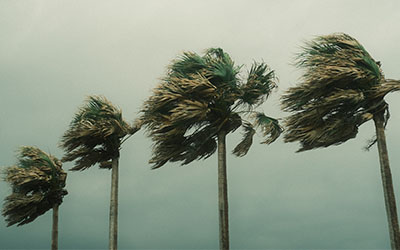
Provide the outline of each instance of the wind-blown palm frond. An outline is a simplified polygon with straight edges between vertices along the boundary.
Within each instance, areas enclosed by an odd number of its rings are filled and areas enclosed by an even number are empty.
[[[255,126],[261,129],[261,130],[263,134],[266,138],[262,143],[266,144],[270,144],[276,140],[280,135],[283,131],[279,124],[278,120],[271,117],[269,117],[262,113],[258,112],[255,115]]]
[[[320,147],[326,147],[343,143],[357,135],[358,127],[368,120],[373,119],[376,131],[376,138],[368,147],[377,141],[379,154],[385,205],[387,213],[390,240],[392,249],[400,249],[400,231],[397,216],[396,205],[384,130],[386,124],[389,118],[388,105],[384,99],[385,95],[391,92],[400,90],[400,81],[386,80],[380,68],[380,63],[373,59],[358,41],[348,35],[342,33],[318,37],[306,45],[298,57],[297,66],[305,70],[304,74],[299,85],[289,89],[282,99],[282,105],[285,110],[292,113],[286,120],[286,133],[284,138],[286,142],[298,141],[302,145],[298,151],[309,150]]]
[[[244,132],[242,141],[236,146],[232,152],[235,155],[239,157],[246,155],[249,150],[251,146],[253,141],[253,137],[256,131],[254,129],[251,123],[244,123],[243,126]]]
[[[46,153],[35,147],[21,147],[18,153],[18,161],[16,165],[5,169],[5,181],[11,185],[12,190],[12,194],[6,197],[3,208],[2,213],[6,218],[7,225],[10,226],[16,224],[19,226],[30,222],[34,220],[39,216],[52,209],[55,204],[61,204],[63,198],[67,193],[65,189],[66,173],[63,171],[61,162],[53,156]]]
[[[399,80],[387,79],[386,81],[377,86],[374,86],[371,91],[371,98],[375,98],[377,99],[384,98],[388,93],[396,91],[400,91],[400,82]]]
[[[272,90],[276,87],[276,82],[275,84],[276,79],[274,71],[270,70],[268,66],[264,63],[258,64],[260,63],[254,63],[251,68],[248,75],[247,81],[242,87],[242,91],[241,102],[246,104],[253,105],[257,106],[265,102]]]
[[[98,163],[101,168],[110,168],[112,158],[119,155],[119,150],[122,139],[126,136],[134,133],[140,129],[140,123],[136,123],[135,126],[130,126],[122,117],[122,112],[111,104],[105,97],[97,96],[90,96],[85,104],[75,116],[68,129],[63,136],[61,142],[61,146],[66,152],[63,161],[76,161],[74,167],[70,170],[83,170],[92,166]]]
[[[302,53],[298,54],[297,66],[305,71],[298,85],[289,89],[282,98],[282,106],[284,110],[293,113],[285,121],[286,128],[285,141],[290,142],[299,141],[301,145],[300,151],[340,144],[356,136],[359,126],[372,118],[373,114],[379,110],[388,108],[383,98],[389,92],[399,90],[400,86],[399,81],[385,80],[380,68],[380,63],[375,61],[358,41],[346,34],[339,33],[326,36],[318,37],[304,46]]]
[[[154,168],[160,167],[169,161],[174,162],[179,161],[183,164],[187,164],[197,159],[204,159],[212,155],[217,147],[216,139],[219,131],[233,132],[242,125],[242,119],[238,114],[247,112],[263,102],[275,86],[275,78],[274,73],[265,63],[259,64],[255,63],[251,69],[246,83],[242,82],[238,77],[241,66],[236,66],[230,56],[220,48],[213,48],[207,50],[203,56],[190,52],[186,52],[169,66],[167,74],[153,91],[153,95],[143,104],[141,121],[148,131],[154,143],[153,148],[153,155],[150,161]],[[244,142],[236,153],[242,156],[248,152]]]

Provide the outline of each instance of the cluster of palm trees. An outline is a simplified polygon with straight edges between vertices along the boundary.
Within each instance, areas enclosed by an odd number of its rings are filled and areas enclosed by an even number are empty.
[[[241,66],[236,65],[228,54],[219,48],[207,49],[203,56],[190,52],[185,53],[170,64],[167,72],[141,109],[139,118],[131,125],[123,119],[121,111],[104,97],[91,96],[76,114],[62,138],[60,145],[66,153],[61,160],[34,147],[22,147],[19,152],[17,165],[5,168],[4,180],[10,183],[13,192],[5,199],[2,213],[9,225],[21,225],[31,222],[49,210],[53,209],[52,249],[58,249],[57,234],[58,208],[67,192],[65,188],[66,174],[63,170],[61,162],[74,162],[73,171],[81,171],[96,165],[102,168],[111,169],[111,187],[109,235],[109,249],[117,249],[118,209],[118,166],[121,144],[143,127],[153,142],[153,154],[149,162],[154,170],[170,162],[179,162],[184,165],[199,159],[205,159],[218,151],[218,186],[219,240],[220,249],[229,249],[228,200],[226,166],[226,136],[242,127],[243,139],[231,152],[240,158],[248,153],[256,130],[260,130],[265,138],[262,143],[271,144],[284,132],[284,142],[300,142],[300,151],[340,144],[356,136],[359,125],[371,119],[375,124],[384,195],[389,228],[390,241],[392,249],[400,249],[400,234],[384,130],[389,117],[388,105],[384,99],[387,93],[400,90],[400,81],[386,79],[381,71],[380,62],[375,61],[357,40],[342,32],[318,37],[306,44],[297,56],[296,65],[305,71],[297,86],[288,89],[282,97],[282,109],[290,113],[281,126],[278,120],[256,110],[266,100],[276,86],[275,72],[264,63],[253,63],[245,79],[239,76]]]

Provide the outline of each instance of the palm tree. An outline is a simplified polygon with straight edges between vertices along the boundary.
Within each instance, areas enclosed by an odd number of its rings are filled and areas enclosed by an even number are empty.
[[[198,159],[205,159],[212,155],[218,148],[218,181],[220,249],[229,249],[228,204],[226,166],[226,148],[225,141],[226,135],[234,131],[241,126],[245,129],[243,139],[233,150],[234,155],[243,156],[247,153],[252,143],[255,128],[260,128],[264,136],[268,137],[262,142],[268,144],[276,140],[282,131],[277,120],[254,110],[258,106],[264,102],[275,87],[275,73],[264,63],[254,63],[249,72],[246,80],[239,79],[240,66],[236,66],[228,54],[219,48],[207,49],[204,57],[188,51],[172,62],[168,69],[168,73],[154,90],[153,94],[143,105],[141,121],[148,130],[153,142],[153,155],[150,161],[153,169],[159,168],[168,162],[181,162],[182,166]],[[246,121],[244,117],[252,119],[253,123]]]
[[[35,147],[22,146],[18,153],[18,161],[16,165],[5,168],[5,181],[11,185],[12,193],[5,198],[2,214],[4,216],[8,226],[16,224],[19,226],[32,222],[39,216],[51,209],[53,209],[52,241],[51,248],[53,250],[58,249],[58,214],[59,206],[67,192],[64,188],[67,174],[63,171],[61,162],[55,157],[46,153]]]
[[[130,126],[127,122],[123,120],[121,111],[112,105],[105,97],[97,96],[90,96],[84,106],[79,110],[70,124],[69,128],[62,137],[61,146],[65,151],[65,155],[62,159],[64,162],[75,161],[75,166],[70,170],[75,171],[82,171],[96,164],[103,169],[112,169],[111,186],[109,237],[109,249],[117,249],[118,207],[118,164],[120,153],[119,153],[121,145],[127,138],[135,133],[140,128],[137,126]]]
[[[390,92],[400,90],[400,81],[385,79],[380,67],[380,62],[374,60],[357,40],[346,34],[338,33],[330,35],[321,36],[312,41],[307,43],[297,58],[296,65],[305,71],[300,83],[296,86],[289,89],[282,99],[283,110],[293,113],[285,121],[287,130],[284,138],[286,142],[293,142],[297,141],[301,143],[300,151],[340,144],[356,136],[360,125],[369,120],[373,119],[375,125],[381,169],[384,195],[389,227],[391,245],[392,249],[400,249],[400,238],[395,199],[390,170],[384,129],[389,118],[388,104],[384,100],[385,95]]]

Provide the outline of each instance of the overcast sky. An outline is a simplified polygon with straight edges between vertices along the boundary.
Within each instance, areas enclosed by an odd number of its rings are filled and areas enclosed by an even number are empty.
[[[400,0],[347,0],[207,1],[203,0],[83,1],[3,1],[0,7],[0,166],[15,164],[15,150],[22,145],[33,145],[62,158],[62,152],[57,146],[72,117],[88,95],[101,94],[121,108],[126,119],[133,122],[142,103],[149,96],[172,59],[188,49],[199,53],[210,47],[220,47],[230,54],[237,64],[249,65],[254,61],[264,61],[274,69],[279,78],[279,88],[261,108],[270,116],[281,117],[288,115],[280,111],[278,98],[287,88],[296,84],[301,72],[292,66],[293,57],[305,40],[335,32],[345,32],[359,40],[375,59],[381,61],[386,78],[399,79]],[[231,248],[237,249],[389,249],[389,240],[376,146],[368,152],[361,150],[374,133],[374,125],[370,122],[361,127],[357,138],[339,146],[296,154],[297,144],[283,144],[282,138],[270,146],[261,145],[259,136],[247,156],[240,158],[228,155],[228,175]],[[119,245],[120,249],[218,249],[217,180],[217,156],[182,167],[170,163],[157,170],[150,170],[151,142],[141,130],[123,145],[120,162]],[[59,245],[61,249],[104,249],[108,247],[108,219],[110,188],[110,171],[95,168],[82,172],[69,172],[67,183],[68,194],[60,208]],[[50,249],[51,210],[30,224],[20,227],[6,227],[4,218],[0,218],[0,249]],[[392,116],[387,127],[387,138],[398,207],[400,198],[400,112],[400,92],[387,97]],[[238,133],[228,136],[227,150],[231,151],[242,136]],[[10,193],[8,185],[0,181],[0,201]],[[70,169],[73,164],[67,163],[63,168]]]

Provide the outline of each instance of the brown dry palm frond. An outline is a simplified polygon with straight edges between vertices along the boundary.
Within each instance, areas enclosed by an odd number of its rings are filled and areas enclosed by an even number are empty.
[[[32,221],[50,209],[56,204],[61,204],[63,198],[67,193],[65,189],[66,173],[63,171],[61,162],[53,156],[46,153],[35,147],[21,147],[18,157],[18,161],[16,165],[5,169],[5,173],[4,180],[9,183],[12,189],[12,194],[6,197],[3,207],[2,213],[6,218],[7,225],[10,226],[14,224],[21,225],[28,223]]]
[[[131,135],[140,129],[141,123],[139,119],[132,127],[123,120],[121,110],[118,109],[104,97],[100,96],[90,96],[84,106],[80,108],[79,112],[75,116],[68,129],[63,136],[61,142],[61,147],[66,151],[63,161],[75,161],[75,166],[70,170],[84,170],[98,163],[101,168],[110,168],[112,158],[119,155],[119,149],[124,137]]]
[[[238,114],[246,114],[265,101],[270,93],[276,86],[274,72],[264,63],[254,63],[245,82],[238,78],[240,67],[235,65],[230,56],[221,49],[208,49],[203,57],[191,52],[187,52],[181,57],[173,61],[169,67],[167,75],[162,79],[160,84],[153,90],[153,94],[144,104],[140,120],[147,129],[154,143],[153,148],[153,156],[150,161],[156,169],[169,161],[173,162],[178,161],[187,164],[197,159],[204,159],[212,155],[217,147],[216,141],[218,132],[222,130],[232,132],[242,125],[242,117]],[[236,154],[242,156],[246,154],[251,144],[249,135],[245,141],[235,150]],[[245,130],[248,123],[243,123]]]
[[[386,80],[380,68],[380,63],[375,61],[358,41],[346,34],[338,33],[330,35],[318,37],[304,46],[302,53],[298,54],[297,66],[305,70],[298,85],[289,89],[282,97],[282,106],[284,110],[292,113],[285,121],[286,128],[285,141],[290,142],[299,141],[301,145],[300,151],[340,144],[356,136],[359,126],[372,118],[374,113],[383,109],[387,109],[387,105],[383,99],[386,94],[400,89],[400,81]]]

